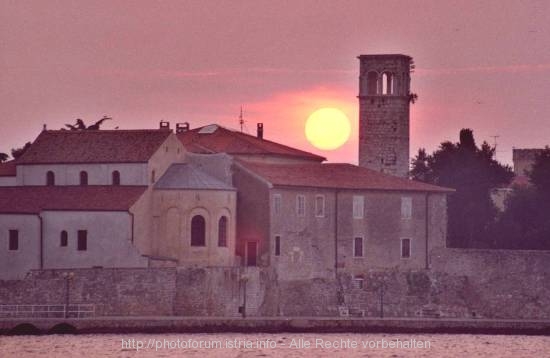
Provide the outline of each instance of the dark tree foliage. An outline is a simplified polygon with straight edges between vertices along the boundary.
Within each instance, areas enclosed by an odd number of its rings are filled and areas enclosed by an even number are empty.
[[[498,212],[493,203],[490,196],[491,189],[509,183],[513,176],[510,166],[503,166],[494,159],[494,149],[485,142],[480,147],[476,146],[472,130],[463,128],[460,132],[460,142],[454,143],[448,141],[441,143],[440,147],[432,155],[427,155],[424,149],[420,149],[417,155],[412,161],[411,175],[413,179],[452,188],[457,191],[448,197],[448,246],[453,247],[484,247],[488,230],[495,220]]]
[[[28,142],[22,147],[18,148],[13,148],[11,151],[12,157],[16,160],[20,157],[30,148],[31,144],[32,143]]]
[[[74,125],[69,124],[65,124],[66,127],[73,131],[80,130],[99,130],[101,125],[107,120],[111,120],[112,118],[107,116],[103,116],[100,120],[96,121],[94,124],[87,126],[82,119],[78,118],[75,123]]]
[[[0,163],[6,162],[9,158],[8,154],[4,153],[0,153]]]
[[[516,187],[511,195],[505,202],[506,208],[491,229],[491,235],[494,239],[493,246],[498,248],[515,249],[541,249],[550,250],[550,148],[546,147],[535,159],[532,169],[527,174],[532,185],[528,187]]]

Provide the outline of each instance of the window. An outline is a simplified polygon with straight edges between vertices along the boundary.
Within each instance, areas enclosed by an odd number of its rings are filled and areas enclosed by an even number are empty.
[[[405,239],[401,239],[401,258],[410,258],[411,254],[411,239],[407,238],[403,238]]]
[[[353,218],[358,219],[362,219],[364,216],[364,197],[355,195],[354,197],[353,195]]]
[[[367,94],[370,95],[376,95],[378,92],[378,73],[376,72],[369,72],[367,75]]]
[[[77,241],[77,250],[80,251],[86,251],[87,249],[87,230],[78,230]]]
[[[206,240],[206,228],[205,221],[204,217],[200,215],[197,215],[192,218],[191,225],[191,246],[205,246]]]
[[[112,172],[112,185],[114,185],[116,186],[120,185],[120,172],[116,170]]]
[[[354,276],[352,282],[352,288],[357,289],[363,289],[364,285],[364,278],[359,276]]]
[[[18,250],[19,238],[19,231],[17,230],[9,230],[9,250]]]
[[[322,195],[317,195],[315,198],[315,216],[318,217],[324,217],[325,215],[325,197]]]
[[[53,171],[48,171],[46,175],[46,185],[49,186],[54,186],[55,184],[55,175]]]
[[[67,247],[68,245],[68,235],[67,231],[63,230],[60,235],[60,246],[63,247]]]
[[[382,94],[389,95],[389,94],[393,94],[393,74],[389,72],[385,72],[382,76]]]
[[[154,169],[151,173],[151,183],[155,183],[156,178],[156,174]]]
[[[281,212],[281,201],[282,199],[280,194],[274,194],[273,197],[273,209],[275,214],[279,215]]]
[[[279,235],[278,235],[276,236],[275,237],[275,256],[280,256],[281,250],[280,243],[281,245],[281,239]]]
[[[353,256],[356,257],[362,257],[364,256],[363,247],[363,238],[361,237],[355,237],[354,240],[354,251]]]
[[[301,216],[301,217],[305,216],[305,196],[303,195],[297,195],[296,208],[296,212],[297,216]]]
[[[402,219],[411,219],[412,217],[412,198],[410,197],[402,197],[401,200],[401,215]]]
[[[221,247],[227,247],[227,234],[228,220],[226,216],[222,216],[219,220],[218,225],[218,246]]]
[[[81,171],[80,174],[80,185],[83,186],[89,185],[88,184],[88,173],[85,171]]]

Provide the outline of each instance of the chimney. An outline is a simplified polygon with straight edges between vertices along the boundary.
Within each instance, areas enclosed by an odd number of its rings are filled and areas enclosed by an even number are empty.
[[[176,123],[176,133],[181,133],[185,132],[189,130],[190,126],[188,122],[183,122],[185,123]]]
[[[257,138],[262,139],[263,139],[263,123],[257,123]]]
[[[167,121],[161,121],[160,120],[159,129],[170,129],[170,123]]]

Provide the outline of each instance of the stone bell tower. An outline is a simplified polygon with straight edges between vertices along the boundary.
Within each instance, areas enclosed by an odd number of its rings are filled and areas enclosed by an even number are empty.
[[[383,54],[381,55],[360,55],[359,97],[359,166],[402,177],[408,177],[409,165],[409,137],[410,105],[410,72],[413,67],[412,57],[400,54]]]

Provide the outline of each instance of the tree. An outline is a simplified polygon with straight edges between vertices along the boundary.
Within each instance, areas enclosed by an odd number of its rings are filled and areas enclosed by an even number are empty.
[[[22,147],[18,148],[13,148],[11,151],[12,157],[16,160],[21,156],[30,148],[31,144],[32,143],[28,142]]]
[[[432,155],[427,155],[424,149],[420,149],[417,155],[412,162],[411,176],[413,179],[452,188],[457,191],[448,197],[448,245],[452,247],[479,247],[486,246],[487,231],[494,222],[498,212],[493,203],[490,196],[491,189],[507,184],[511,181],[513,174],[510,166],[504,166],[493,159],[495,150],[485,142],[478,148],[471,129],[461,129],[460,134],[460,140],[457,144],[449,141],[441,143],[440,147]]]
[[[9,158],[8,154],[4,153],[0,153],[0,163],[6,162]]]
[[[87,126],[86,125],[82,119],[78,118],[75,123],[74,125],[69,124],[65,124],[66,127],[73,131],[80,130],[99,130],[101,125],[107,120],[111,120],[112,118],[107,116],[103,116],[100,120],[96,121],[93,125]]]

